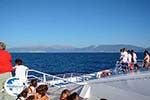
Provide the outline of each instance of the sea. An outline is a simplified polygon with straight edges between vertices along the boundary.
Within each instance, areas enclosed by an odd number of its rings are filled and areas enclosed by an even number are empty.
[[[15,59],[19,58],[23,60],[23,64],[30,68],[30,69],[34,69],[40,71],[50,74],[55,75],[59,74],[74,73],[79,73],[86,74],[100,71],[106,69],[114,69],[115,67],[116,61],[119,60],[120,54],[118,53],[11,53],[13,58],[13,66],[14,64]],[[139,60],[143,59],[143,53],[137,53],[137,56]]]

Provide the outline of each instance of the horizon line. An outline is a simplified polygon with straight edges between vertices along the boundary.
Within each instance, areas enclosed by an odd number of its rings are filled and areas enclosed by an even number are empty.
[[[32,45],[26,46],[28,45],[22,46],[17,46],[7,47],[8,49],[15,48],[19,48],[32,47],[53,47],[57,46],[60,47],[58,46],[62,47],[60,46],[68,48],[66,47],[68,47],[72,48],[70,47],[75,48],[81,48],[93,46],[97,47],[98,46],[116,46],[114,45],[118,46],[120,45],[124,46],[122,45],[127,46],[134,46],[138,47],[145,48],[145,49],[150,48],[150,46],[145,47],[136,45],[132,44],[134,45],[130,44],[94,44],[96,45],[92,44],[87,46],[80,46],[66,45],[61,45],[55,44],[57,45],[53,44],[55,45]]]

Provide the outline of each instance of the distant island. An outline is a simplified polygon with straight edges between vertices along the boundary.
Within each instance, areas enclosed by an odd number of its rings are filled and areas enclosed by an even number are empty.
[[[13,52],[120,52],[118,51],[122,48],[126,48],[130,50],[132,49],[136,51],[137,52],[142,52],[146,49],[150,51],[150,48],[145,48],[132,45],[126,45],[121,44],[117,45],[96,45],[98,46],[94,45],[93,45],[85,47],[80,48],[69,46],[56,45],[54,46],[37,46],[23,47],[9,48],[8,51]]]

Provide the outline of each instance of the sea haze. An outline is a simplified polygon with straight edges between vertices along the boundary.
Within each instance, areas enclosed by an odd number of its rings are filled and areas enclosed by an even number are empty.
[[[81,48],[70,46],[57,45],[51,46],[33,46],[23,47],[9,48],[8,50],[11,52],[119,52],[120,48],[126,48],[131,50],[132,49],[136,51],[137,52],[143,52],[146,48],[136,46],[132,45],[126,45],[121,44],[117,45],[99,45],[95,46],[97,45],[92,45],[85,47],[79,47]],[[148,48],[147,48],[148,50],[150,49]]]

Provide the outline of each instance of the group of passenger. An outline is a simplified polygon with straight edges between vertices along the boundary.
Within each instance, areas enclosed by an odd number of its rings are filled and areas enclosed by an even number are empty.
[[[47,85],[43,84],[38,86],[37,81],[38,80],[35,79],[31,80],[31,81],[30,85],[26,88],[18,95],[16,100],[50,100],[49,96],[47,95],[48,87]]]
[[[135,52],[133,51],[135,50],[128,50],[125,48],[121,49],[120,50],[120,58],[119,63],[122,64],[122,69],[123,67],[124,72],[131,71],[135,69],[136,71],[138,69],[137,58],[137,56]]]
[[[51,99],[47,94],[48,89],[48,85],[43,84],[38,86],[37,81],[36,79],[31,80],[31,81],[30,85],[21,92],[17,97],[17,99],[14,97],[10,95],[5,91],[4,86],[5,81],[9,78],[12,77],[12,71],[15,70],[15,77],[17,77],[23,82],[27,81],[27,73],[28,67],[27,67],[23,65],[23,61],[20,59],[16,59],[15,62],[15,66],[13,67],[12,61],[12,57],[10,53],[7,51],[6,50],[6,45],[2,42],[0,42],[0,100],[49,100]],[[71,94],[69,90],[64,90],[60,96],[60,100],[79,100],[79,96],[78,93],[75,92]]]
[[[51,100],[51,98],[47,95],[48,85],[39,85],[38,87],[37,81],[38,80],[35,79],[31,80],[31,81],[30,85],[26,88],[18,95],[16,100]],[[60,100],[81,100],[78,98],[80,98],[78,93],[77,92],[73,92],[71,95],[71,91],[67,89],[66,89],[62,91],[60,96],[59,99]]]
[[[97,78],[101,78],[105,77],[110,76],[112,75],[112,71],[108,69],[104,70],[99,72],[97,72],[96,76]]]
[[[121,49],[120,50],[120,56],[119,63],[120,63],[122,68],[124,72],[133,71],[137,71],[140,67],[137,63],[137,55],[134,50],[128,50],[125,48]],[[144,53],[144,58],[142,66],[144,68],[150,68],[150,56],[147,50],[145,50]]]
[[[12,67],[12,59],[11,55],[8,51],[4,50],[6,49],[6,45],[2,42],[0,42],[0,100],[10,100],[13,98],[5,92],[3,92],[4,90],[4,83],[7,79],[11,77],[11,72],[14,70],[16,70],[16,77],[19,77],[24,83],[26,80],[26,70],[28,69],[27,67],[23,65],[23,63],[21,59],[16,59],[15,62],[15,67]],[[33,79],[28,87],[23,90],[17,97],[17,100],[50,100],[49,96],[47,95],[48,87],[48,86],[44,84],[45,85],[39,85],[38,87],[37,80],[35,79]],[[120,48],[120,57],[119,62],[124,70],[124,72],[126,72],[136,70],[136,72],[139,68],[139,66],[137,63],[137,56],[134,50],[127,50],[126,48],[122,48],[121,50]],[[63,90],[60,96],[60,100],[79,100],[80,97],[79,97],[78,93],[75,92],[71,94],[72,93],[68,90],[67,89]],[[144,57],[142,67],[145,68],[149,69],[150,67],[150,55],[148,51],[146,49],[144,52]],[[100,77],[103,77],[108,76],[112,74],[112,72],[106,70],[99,74]]]

